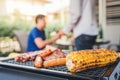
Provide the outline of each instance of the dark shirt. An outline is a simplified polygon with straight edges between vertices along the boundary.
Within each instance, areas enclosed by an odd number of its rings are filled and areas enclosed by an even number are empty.
[[[32,29],[29,34],[28,39],[27,50],[28,52],[40,50],[42,49],[38,48],[34,41],[35,41],[36,38],[42,38],[44,41],[46,38],[44,30],[38,30],[36,27]]]

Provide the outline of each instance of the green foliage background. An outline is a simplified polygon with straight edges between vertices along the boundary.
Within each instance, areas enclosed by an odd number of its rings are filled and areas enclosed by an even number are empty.
[[[11,32],[16,29],[21,29],[27,31],[25,32],[29,31],[29,30],[33,24],[31,23],[33,22],[29,22],[29,23],[22,19],[18,19],[18,17],[16,20],[12,21],[9,16],[0,16],[0,37],[9,37],[13,38],[14,36],[15,35]]]
[[[24,30],[27,34],[28,34],[31,29],[35,26],[34,21],[27,21],[18,17],[17,16],[16,20],[12,21],[11,20],[9,16],[0,16],[0,37],[8,37],[13,38],[14,36],[13,32],[12,34],[13,30],[18,29]],[[50,38],[50,34],[51,32],[59,30],[61,27],[61,25],[52,23],[48,23],[45,29],[47,39],[48,38]]]

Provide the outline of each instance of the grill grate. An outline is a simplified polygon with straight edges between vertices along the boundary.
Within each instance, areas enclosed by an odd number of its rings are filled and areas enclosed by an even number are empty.
[[[85,71],[78,72],[77,74],[87,75],[92,76],[100,76],[109,68],[107,67],[101,67],[103,68],[98,68]],[[2,62],[9,63],[17,65],[22,65],[30,67],[28,66],[33,67],[34,67],[33,63],[34,65],[34,61],[28,61],[24,63],[20,62],[16,62],[12,59],[8,60],[5,60]],[[59,66],[55,67],[51,67],[47,68],[46,69],[58,71],[63,72],[69,72],[66,66]]]
[[[24,70],[36,73],[41,73],[47,75],[53,76],[55,77],[66,78],[72,80],[78,80],[80,79],[85,80],[83,79],[88,80],[119,80],[120,76],[119,77],[120,73],[120,64],[119,59],[113,64],[111,64],[111,65],[100,68],[97,68],[83,71],[75,73],[70,73],[67,68],[66,66],[60,66],[45,68],[44,67],[40,69],[34,68],[34,61],[28,61],[24,63],[20,62],[15,62],[14,59],[5,59],[7,60],[3,60],[0,62],[0,66],[7,67],[7,68],[11,68],[15,69]]]

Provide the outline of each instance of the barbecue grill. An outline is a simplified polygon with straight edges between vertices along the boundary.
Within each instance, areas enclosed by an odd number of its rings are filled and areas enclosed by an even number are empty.
[[[103,67],[99,68],[92,69],[79,72],[75,73],[73,73],[69,72],[67,68],[65,67],[67,66],[48,67],[50,68],[35,68],[33,64],[35,63],[32,61],[28,61],[24,63],[20,62],[15,62],[13,58],[11,59],[2,60],[0,63],[0,66],[7,68],[21,70],[32,72],[32,73],[43,74],[56,77],[65,78],[71,80],[120,80],[120,64],[119,60],[115,62],[115,63],[108,66]]]

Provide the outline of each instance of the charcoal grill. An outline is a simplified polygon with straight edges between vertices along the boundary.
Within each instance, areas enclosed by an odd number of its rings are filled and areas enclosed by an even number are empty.
[[[35,68],[33,64],[35,62],[31,61],[28,61],[24,63],[20,62],[15,62],[14,59],[8,59],[0,61],[0,66],[7,68],[15,69],[20,70],[28,71],[33,73],[42,74],[43,74],[56,77],[65,78],[71,80],[120,80],[120,64],[119,60],[115,62],[115,63],[108,66],[103,67],[101,68],[97,68],[84,71],[75,73],[70,73],[66,67],[67,66],[48,67],[50,68]]]

